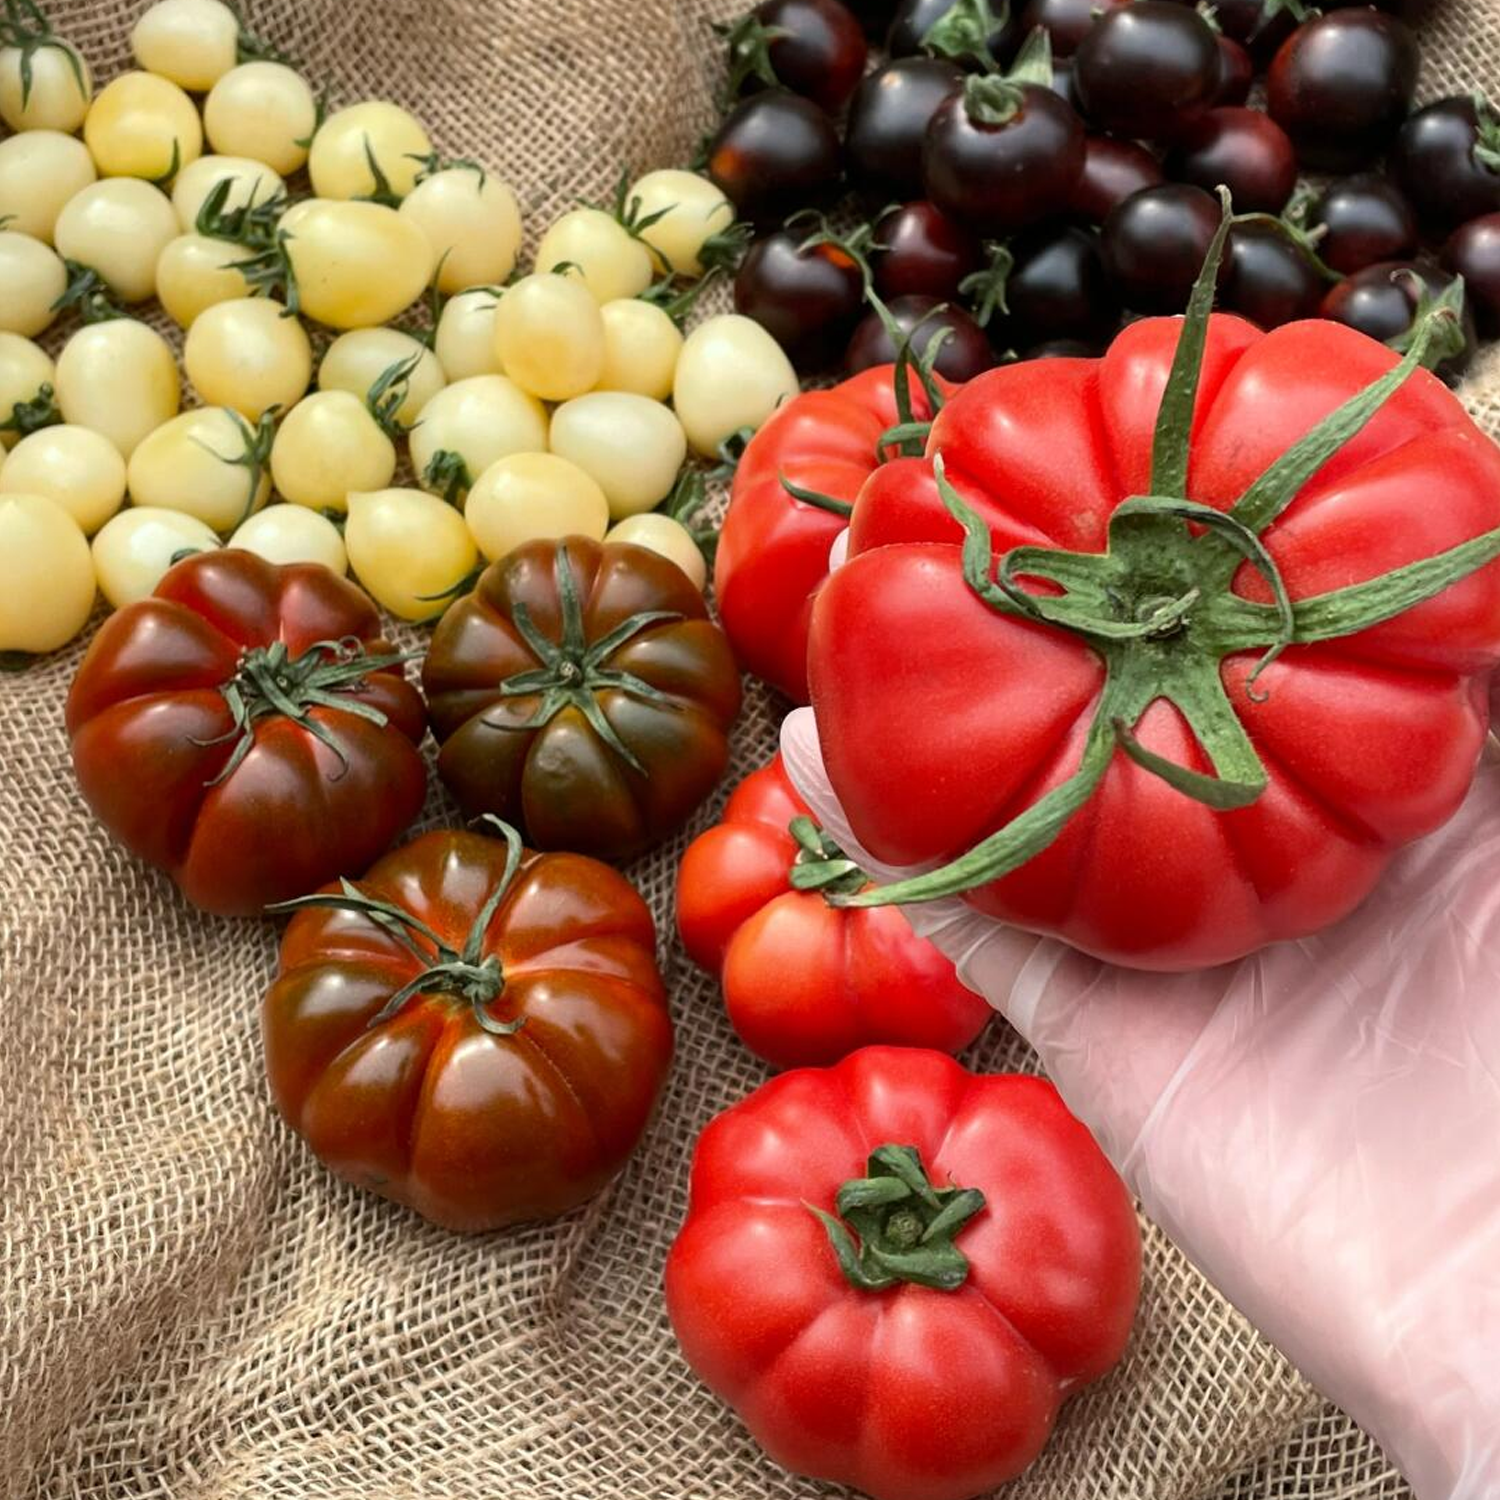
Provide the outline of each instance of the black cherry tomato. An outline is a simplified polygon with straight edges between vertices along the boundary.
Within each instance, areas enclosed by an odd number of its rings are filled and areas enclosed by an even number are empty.
[[[839,181],[841,153],[838,134],[827,113],[811,101],[782,87],[756,94],[738,104],[722,122],[707,149],[707,173],[732,202],[742,218],[761,224],[783,221],[796,210],[824,202],[833,195]]]
[[[1136,192],[1164,181],[1162,165],[1151,151],[1137,143],[1100,135],[1091,135],[1086,138],[1084,163],[1071,195],[1069,207],[1072,214],[1088,223],[1101,224],[1115,206]]]
[[[1291,142],[1281,127],[1259,110],[1234,106],[1210,110],[1184,124],[1166,161],[1168,178],[1212,190],[1221,184],[1229,188],[1236,211],[1279,213],[1290,197],[1297,179],[1297,165]]]
[[[1320,307],[1320,316],[1348,325],[1382,342],[1398,341],[1410,331],[1422,297],[1434,298],[1450,287],[1453,277],[1444,269],[1417,262],[1382,262],[1364,269],[1333,287],[1326,295]],[[1439,363],[1434,372],[1449,383],[1456,381],[1470,362],[1477,339],[1472,316],[1466,304],[1462,319],[1463,347]]]
[[[1189,295],[1220,221],[1220,206],[1216,199],[1203,189],[1185,184],[1167,183],[1141,190],[1116,206],[1106,219],[1100,240],[1105,263],[1118,297],[1125,307],[1140,313],[1171,313],[1184,311]]]
[[[941,304],[931,297],[908,296],[895,299],[887,309],[903,335],[910,336],[914,353],[925,353],[932,338],[942,329],[952,330],[936,357],[935,370],[947,379],[964,383],[994,364],[994,353],[985,331],[962,309]],[[871,311],[858,325],[846,351],[845,366],[848,375],[895,360],[897,345],[878,312]]]
[[[888,300],[909,295],[931,296],[943,302],[957,298],[961,281],[981,266],[981,249],[974,236],[928,201],[915,201],[893,209],[878,221],[870,263],[877,293]]]
[[[1248,49],[1240,42],[1220,32],[1216,38],[1219,54],[1218,82],[1211,102],[1216,106],[1241,105],[1247,101],[1254,79],[1254,61]]]
[[[740,265],[734,281],[734,308],[767,328],[800,372],[818,372],[836,364],[860,315],[864,289],[863,273],[858,261],[835,241],[787,227],[753,243]]]
[[[877,207],[922,197],[922,153],[928,125],[939,107],[962,81],[962,71],[949,60],[926,57],[907,57],[888,62],[867,75],[854,94],[847,121],[845,151],[850,182],[866,201]]]
[[[1054,58],[1072,56],[1092,27],[1098,14],[1129,4],[1133,0],[1029,0],[1022,12],[1018,33],[1021,38],[1029,37],[1038,26],[1048,33]]]
[[[765,0],[728,29],[730,92],[739,95],[775,82],[835,113],[843,108],[863,74],[868,50],[862,26],[841,0]]]
[[[1401,126],[1390,154],[1389,172],[1412,206],[1423,231],[1438,239],[1469,220],[1500,211],[1500,121],[1482,98],[1463,96],[1440,99],[1416,111]]]
[[[1414,214],[1403,194],[1387,177],[1377,173],[1362,173],[1333,182],[1310,209],[1305,225],[1317,236],[1317,253],[1332,270],[1348,275],[1381,261],[1406,259],[1417,249],[1418,230]]]
[[[1227,268],[1220,292],[1220,305],[1267,330],[1298,319],[1316,316],[1329,283],[1304,250],[1284,229],[1271,221],[1252,221],[1233,225],[1227,245]]]
[[[1500,333],[1500,212],[1472,220],[1458,229],[1444,247],[1442,261],[1446,270],[1463,277],[1476,322],[1487,336],[1493,337]]]
[[[1006,315],[997,332],[997,341],[1021,348],[1060,338],[1091,344],[1103,343],[1118,327],[1121,309],[1104,266],[1096,234],[1077,227],[1046,228],[1019,235],[1010,248],[1015,261],[1006,282]]]

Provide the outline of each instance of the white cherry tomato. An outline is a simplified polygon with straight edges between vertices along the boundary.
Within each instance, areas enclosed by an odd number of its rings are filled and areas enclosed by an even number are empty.
[[[482,374],[503,373],[503,366],[495,349],[494,318],[501,290],[494,286],[480,286],[461,291],[446,302],[439,317],[435,339],[435,351],[447,379],[451,382]]]
[[[71,134],[83,123],[92,97],[92,76],[87,62],[77,48],[60,38],[53,38],[30,53],[29,81],[23,70],[23,49],[16,45],[0,46],[0,119],[14,132],[47,129]]]
[[[208,308],[227,301],[250,297],[251,289],[235,262],[246,259],[248,251],[234,243],[193,234],[184,234],[171,241],[162,251],[156,268],[157,295],[167,313],[183,329],[189,328],[200,314]]]
[[[127,459],[141,439],[178,413],[180,398],[178,368],[169,344],[152,329],[134,319],[117,319],[80,328],[62,349],[57,362],[56,385],[58,404],[66,421],[95,430],[109,439]]]
[[[253,427],[241,414],[223,407],[202,407],[183,412],[144,438],[129,457],[128,484],[132,505],[178,511],[193,516],[220,534],[229,532],[265,504],[270,492],[269,460],[271,431],[265,423]]]
[[[343,333],[328,346],[318,370],[319,389],[348,391],[366,402],[376,384],[399,368],[410,366],[408,372],[387,385],[387,400],[401,399],[394,412],[394,421],[405,429],[414,426],[427,404],[446,385],[445,372],[437,357],[414,337],[394,328],[367,328]],[[351,485],[347,488],[381,488],[381,485]]]
[[[63,207],[55,223],[54,240],[59,255],[96,271],[116,297],[127,303],[141,302],[155,294],[157,263],[163,250],[180,232],[177,216],[168,197],[151,183],[131,177],[105,178],[84,188]]]
[[[324,119],[313,138],[307,165],[314,193],[319,197],[339,200],[371,197],[387,191],[399,199],[411,191],[425,159],[433,154],[432,142],[422,125],[406,110],[388,101],[369,100],[338,110]]]
[[[548,424],[544,406],[505,376],[485,375],[454,382],[432,398],[409,437],[411,464],[420,484],[432,492],[455,500],[497,459],[519,452],[546,452]]]
[[[545,400],[563,401],[593,389],[604,366],[604,332],[598,304],[579,278],[542,272],[530,275],[505,290],[495,314],[495,348],[507,376],[526,391]]]
[[[461,513],[422,489],[388,488],[376,492],[351,492],[344,540],[350,565],[362,585],[383,607],[402,618],[415,621],[435,618],[456,598],[475,567],[478,553]]]
[[[137,20],[130,37],[132,52],[141,68],[164,77],[185,90],[205,92],[237,64],[240,23],[233,10],[219,0],[157,0]]]
[[[63,262],[48,244],[27,234],[0,229],[0,301],[0,330],[30,338],[44,331],[56,319],[54,305],[65,290],[68,278]]]
[[[0,142],[0,220],[9,220],[8,228],[53,244],[55,222],[66,202],[98,178],[96,168],[86,146],[74,137],[56,130],[27,130]]]
[[[389,322],[411,305],[426,288],[434,266],[431,248],[419,227],[390,208],[371,202],[315,199],[293,205],[279,223],[287,235],[286,250],[296,281],[301,310],[311,318],[337,329],[363,328]]]
[[[624,298],[605,303],[600,309],[605,339],[604,366],[596,387],[601,390],[628,391],[663,402],[671,396],[676,366],[684,340],[679,328],[661,307],[637,298]]]
[[[721,190],[708,179],[692,172],[675,169],[662,169],[647,173],[635,183],[626,196],[626,204],[637,222],[660,212],[662,217],[640,229],[640,236],[656,253],[666,269],[687,277],[699,277],[704,269],[700,256],[706,241],[727,229],[735,220],[733,207]]]
[[[597,482],[608,499],[611,515],[615,520],[653,508],[670,493],[686,456],[687,441],[680,422],[669,408],[649,398],[625,392],[592,392],[560,405],[551,416],[549,450],[579,466]]]
[[[96,590],[94,566],[87,541],[77,523],[57,502],[38,494],[0,493],[0,652],[42,653],[56,650],[75,637],[88,620],[94,606]]]
[[[0,332],[0,446],[10,449],[23,437],[46,420],[47,413],[41,409],[53,407],[56,377],[53,361],[37,344],[18,335]]]
[[[282,419],[271,450],[271,470],[276,489],[288,502],[317,511],[346,512],[349,492],[379,490],[389,486],[397,463],[396,447],[371,414],[362,398],[344,390],[320,390],[301,399]]]
[[[568,274],[582,281],[598,303],[603,303],[620,298],[636,296],[650,285],[653,278],[652,256],[646,244],[633,236],[612,214],[596,208],[577,208],[566,213],[547,230],[536,249],[535,264],[537,272],[552,272],[565,265],[573,267]]]
[[[709,318],[688,334],[678,360],[674,381],[674,407],[694,450],[708,457],[716,454],[721,443],[741,429],[757,429],[782,401],[794,396],[800,390],[796,374],[784,351],[761,325],[742,315],[730,314]]]
[[[312,353],[309,339],[300,322],[272,299],[253,297],[218,303],[204,310],[188,329],[183,348],[183,368],[204,403],[226,406],[256,422],[270,408],[288,409],[305,393],[312,374]]]
[[[470,531],[486,559],[492,562],[526,541],[580,535],[602,540],[609,522],[609,506],[602,489],[586,472],[559,456],[543,453],[516,453],[496,461],[483,471],[470,490],[463,512]]]
[[[317,127],[317,103],[312,90],[299,73],[284,64],[268,61],[251,61],[232,68],[215,83],[204,104],[203,119],[207,139],[216,153],[262,161],[284,176],[298,170],[308,159],[307,143]]]
[[[285,192],[285,185],[280,175],[267,165],[246,157],[206,155],[184,167],[173,182],[171,197],[183,233],[194,233],[202,205],[221,181],[228,180],[230,184],[221,209],[227,212],[250,205],[270,202]]]
[[[91,535],[122,507],[126,489],[126,462],[112,443],[101,434],[80,426],[61,424],[45,427],[21,439],[0,464],[0,491],[45,495],[69,513],[86,535]]]
[[[513,191],[493,174],[471,167],[446,167],[415,183],[400,205],[400,212],[420,227],[432,249],[439,290],[448,296],[475,285],[503,282],[513,271],[523,236],[520,213]]]
[[[83,123],[84,140],[101,174],[164,181],[202,154],[202,122],[192,99],[173,82],[148,72],[127,72],[113,79],[95,98]]]
[[[704,555],[689,531],[676,519],[661,513],[644,513],[629,516],[610,529],[605,538],[606,542],[629,543],[646,548],[670,560],[681,569],[700,592],[705,585],[707,573]]]
[[[123,510],[104,525],[92,540],[93,562],[99,588],[111,605],[118,609],[151,595],[167,571],[186,553],[216,550],[221,544],[215,532],[198,519],[181,511],[147,507],[133,507]]]
[[[341,575],[347,573],[347,555],[343,539],[337,527],[323,515],[298,505],[272,505],[246,520],[232,535],[228,545],[249,551],[273,563],[318,563]]]

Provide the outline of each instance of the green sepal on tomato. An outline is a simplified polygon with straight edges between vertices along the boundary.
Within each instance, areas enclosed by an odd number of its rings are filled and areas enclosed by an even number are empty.
[[[987,1002],[960,982],[950,959],[913,931],[905,915],[895,908],[849,909],[831,904],[825,892],[863,889],[868,882],[855,866],[832,868],[840,857],[790,783],[779,755],[741,782],[730,797],[720,822],[696,838],[683,855],[677,886],[677,921],[684,945],[696,964],[721,977],[728,1016],[746,1046],[776,1067],[830,1064],[866,1044],[889,1043],[957,1052],[974,1040],[992,1014]],[[819,888],[796,888],[800,870],[815,858],[821,867]]]
[[[709,1123],[696,1145],[687,1218],[669,1254],[665,1275],[668,1313],[689,1366],[738,1414],[772,1459],[795,1472],[850,1485],[878,1500],[959,1500],[986,1492],[1023,1471],[1044,1448],[1064,1398],[1110,1371],[1125,1347],[1138,1303],[1141,1257],[1138,1224],[1123,1185],[1092,1139],[1045,1080],[1013,1075],[977,1076],[935,1051],[869,1046],[831,1068],[783,1073]]]

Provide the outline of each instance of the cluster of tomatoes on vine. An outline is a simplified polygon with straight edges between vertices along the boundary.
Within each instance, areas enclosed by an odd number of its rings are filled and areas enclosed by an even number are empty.
[[[1446,378],[1462,372],[1479,333],[1500,333],[1500,119],[1481,96],[1450,96],[1411,112],[1419,59],[1416,39],[1394,0],[1305,12],[1298,0],[1226,0],[1193,8],[1179,0],[1000,0],[767,0],[729,27],[725,115],[703,150],[706,171],[734,203],[750,240],[734,281],[737,308],[767,326],[805,374],[889,362],[897,332],[949,330],[936,368],[963,381],[1006,356],[1095,355],[1132,316],[1181,311],[1219,218],[1215,187],[1228,186],[1238,211],[1220,286],[1220,306],[1266,328],[1321,315],[1401,347],[1421,306],[1467,298],[1461,350],[1454,339],[1433,357]],[[1319,193],[1298,185],[1300,172],[1333,174]],[[827,215],[859,227],[835,233]]]

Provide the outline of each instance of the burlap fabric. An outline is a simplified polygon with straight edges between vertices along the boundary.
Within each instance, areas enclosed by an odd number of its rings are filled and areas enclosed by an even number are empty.
[[[272,1113],[261,1072],[256,1012],[276,951],[272,924],[207,920],[187,908],[166,879],[131,862],[96,828],[73,788],[60,710],[78,651],[0,683],[0,1494],[9,1497],[369,1497],[378,1500],[778,1500],[841,1493],[779,1473],[681,1363],[661,1308],[663,1255],[683,1209],[690,1145],[706,1120],[766,1076],[731,1036],[714,986],[693,970],[671,939],[671,894],[681,840],[631,869],[657,913],[678,1030],[678,1055],[658,1119],[625,1175],[594,1203],[557,1224],[460,1239],[331,1179]],[[299,57],[334,101],[386,95],[416,109],[443,148],[495,165],[520,191],[533,234],[579,196],[604,196],[621,169],[685,161],[708,122],[717,61],[707,22],[734,0],[631,0],[617,8],[561,0],[487,6],[463,0],[348,5],[330,0],[277,0],[256,7],[259,28]],[[1405,1494],[1374,1446],[1305,1384],[1148,1224],[1145,1293],[1136,1335],[1121,1369],[1068,1407],[1051,1448],[1009,1500],[1286,1500]],[[1500,81],[1500,5],[1466,0],[1427,22],[1428,90]],[[54,18],[106,75],[123,65],[135,5],[119,0],[54,4]],[[736,777],[773,749],[778,708],[753,684],[736,741]],[[968,1060],[984,1070],[1029,1067],[1026,1047],[999,1023]],[[1500,362],[1470,383],[1475,409],[1500,432]],[[426,821],[453,816],[435,790]]]

